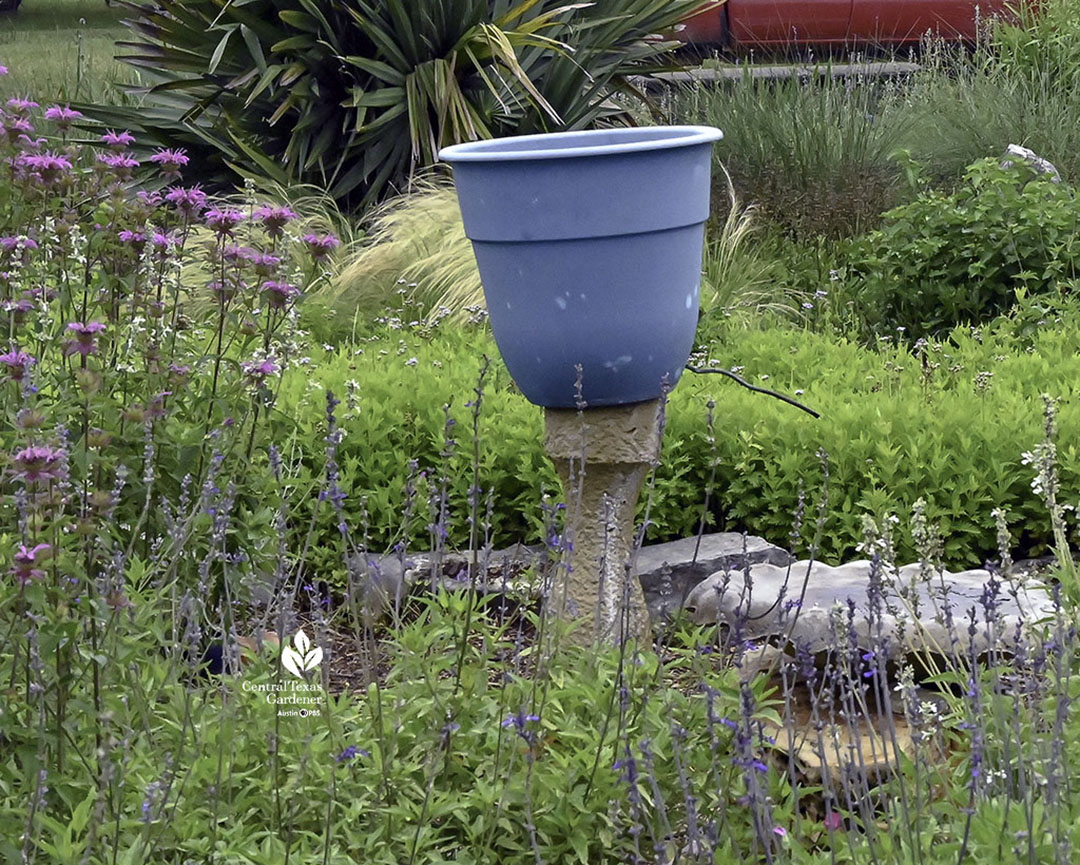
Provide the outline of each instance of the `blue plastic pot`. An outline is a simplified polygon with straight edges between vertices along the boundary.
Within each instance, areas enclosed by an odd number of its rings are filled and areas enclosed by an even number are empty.
[[[558,408],[575,407],[579,364],[582,395],[589,407],[617,405],[657,398],[678,381],[691,351],[697,322],[704,226],[709,213],[711,146],[723,133],[711,127],[677,126],[615,129],[525,136],[455,145],[442,150],[439,158],[451,163],[467,236],[472,240],[495,338],[509,371],[526,397],[537,405]]]

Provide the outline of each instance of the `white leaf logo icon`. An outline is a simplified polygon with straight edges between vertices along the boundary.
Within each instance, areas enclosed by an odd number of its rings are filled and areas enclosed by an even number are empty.
[[[323,657],[323,649],[313,644],[302,628],[294,635],[292,647],[287,645],[283,648],[281,658],[283,666],[291,673],[298,677],[303,678],[306,671],[312,670],[319,666]]]

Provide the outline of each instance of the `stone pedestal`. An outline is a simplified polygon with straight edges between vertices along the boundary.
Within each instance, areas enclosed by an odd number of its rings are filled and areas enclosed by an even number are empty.
[[[549,602],[549,611],[560,619],[580,622],[571,639],[582,644],[597,642],[618,644],[628,639],[645,639],[649,632],[649,620],[640,582],[628,566],[634,543],[634,513],[646,475],[659,458],[661,442],[661,400],[654,400],[624,406],[577,410],[545,409],[545,447],[562,481],[567,509],[566,536],[572,546],[567,567],[558,570]]]

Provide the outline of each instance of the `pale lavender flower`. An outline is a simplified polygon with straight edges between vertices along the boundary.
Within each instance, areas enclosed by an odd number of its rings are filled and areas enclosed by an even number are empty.
[[[0,117],[0,124],[2,124],[4,135],[9,142],[14,144],[21,136],[28,135],[34,131],[33,125],[25,118],[12,115],[2,114]]]
[[[275,272],[280,265],[282,260],[281,257],[268,253],[259,253],[251,259],[255,269],[258,275],[266,277]]]

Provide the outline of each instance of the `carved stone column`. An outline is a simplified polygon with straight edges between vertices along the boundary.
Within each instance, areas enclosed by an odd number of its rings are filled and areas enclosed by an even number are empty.
[[[653,400],[624,406],[577,410],[545,409],[545,447],[562,481],[566,503],[566,535],[572,548],[567,567],[559,569],[548,603],[550,613],[560,619],[580,622],[572,638],[577,643],[599,642],[617,644],[629,639],[646,639],[649,633],[649,620],[640,583],[628,566],[634,543],[634,514],[646,475],[659,459],[661,440],[661,400]]]

